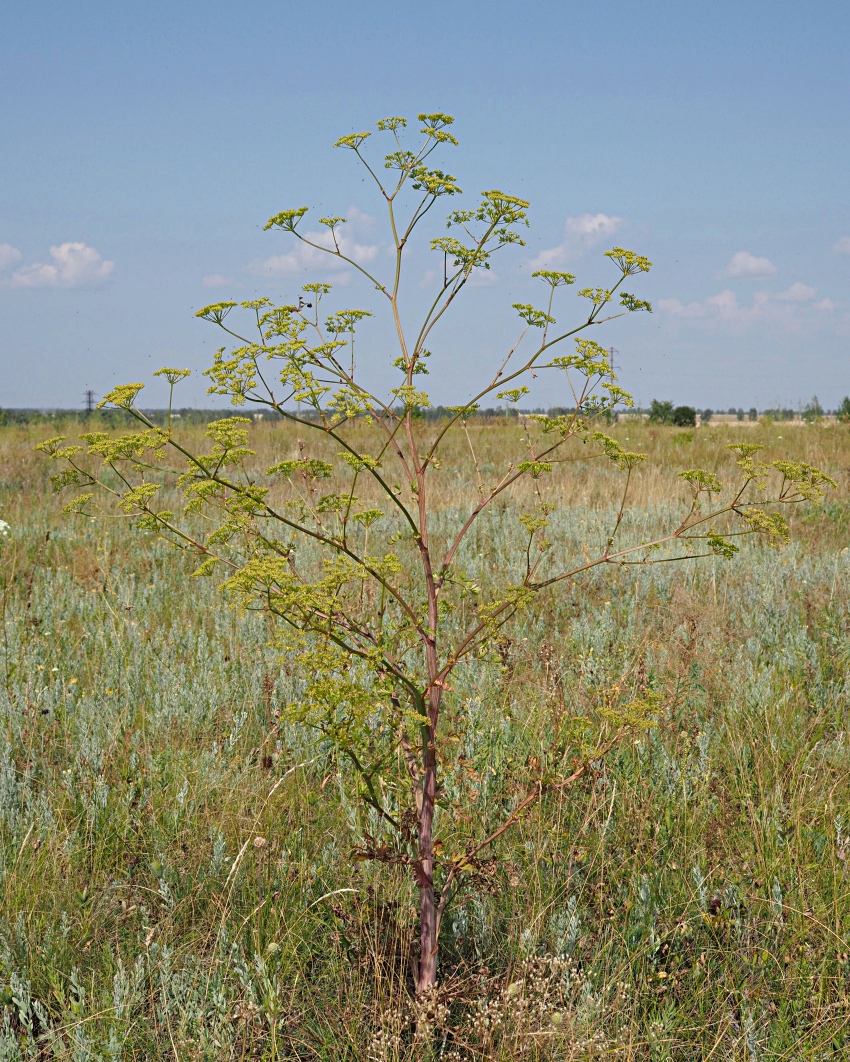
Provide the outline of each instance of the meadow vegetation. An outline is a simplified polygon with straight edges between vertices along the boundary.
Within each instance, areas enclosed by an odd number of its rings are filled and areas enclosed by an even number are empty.
[[[99,405],[129,414],[137,430],[52,436],[38,446],[56,466],[53,487],[75,493],[63,512],[91,518],[126,516],[196,564],[194,577],[217,576],[231,604],[267,615],[281,659],[295,683],[279,721],[307,728],[357,772],[354,856],[414,877],[418,891],[418,946],[409,956],[416,997],[416,1040],[423,1051],[434,1047],[444,929],[468,890],[491,880],[494,845],[539,803],[578,785],[622,742],[655,725],[664,696],[639,672],[626,668],[586,710],[561,715],[526,781],[509,755],[490,767],[500,797],[481,803],[482,772],[470,753],[469,718],[455,694],[489,663],[508,667],[499,646],[509,646],[536,597],[558,595],[594,570],[732,558],[749,535],[782,542],[789,528],[782,510],[820,499],[836,482],[808,461],[763,460],[758,442],[734,443],[732,479],[694,465],[678,473],[690,496],[678,514],[658,512],[655,526],[634,518],[629,488],[646,455],[624,446],[604,431],[617,407],[633,408],[633,398],[617,384],[609,350],[587,336],[614,318],[653,311],[650,302],[624,289],[645,277],[653,263],[623,246],[604,251],[604,286],[580,287],[577,304],[565,301],[578,277],[556,269],[530,273],[543,304],[512,303],[513,324],[503,321],[501,349],[488,355],[466,400],[438,418],[420,377],[447,375],[438,355],[451,347],[443,323],[462,312],[464,327],[475,328],[474,279],[523,243],[530,203],[500,190],[482,191],[474,207],[452,208],[441,223],[432,208],[463,193],[455,177],[432,164],[433,153],[457,147],[449,114],[421,113],[414,133],[403,116],[379,120],[375,130],[344,135],[333,144],[365,170],[385,218],[386,255],[375,264],[348,241],[346,217],[319,217],[320,231],[307,229],[308,206],[286,209],[270,217],[263,229],[316,256],[353,270],[368,308],[341,309],[329,282],[310,281],[290,300],[217,301],[195,313],[226,336],[207,370],[209,393],[228,398],[233,406],[273,413],[297,432],[269,463],[260,464],[243,416],[215,420],[198,440],[171,416],[176,389],[191,371],[167,366],[154,373],[171,386],[165,423],[155,423],[137,404],[143,382],[117,385]],[[612,468],[622,477],[619,508],[579,546],[570,530],[572,500],[557,490],[566,466],[583,466],[603,483]],[[501,431],[497,448],[476,445],[469,421],[495,400],[514,410],[520,431]],[[520,416],[518,406],[542,375],[567,404],[561,412]],[[439,267],[420,278],[430,291],[422,304],[410,300],[411,248],[424,244]],[[660,419],[681,427],[695,424],[695,410],[681,406]],[[390,354],[367,322],[384,316],[393,336]],[[482,564],[494,543],[500,563]],[[364,362],[383,379],[369,383]],[[467,448],[470,460],[458,460],[458,444]]]
[[[456,671],[441,769],[446,799],[482,823],[498,822],[532,787],[576,720],[603,715],[625,689],[642,691],[656,706],[654,728],[634,731],[569,789],[548,788],[462,880],[443,927],[439,990],[417,998],[412,991],[418,944],[417,883],[409,867],[362,856],[363,830],[378,831],[355,767],[334,742],[286,710],[303,694],[303,679],[268,615],[226,607],[214,579],[190,578],[191,565],[126,520],[64,517],[35,444],[43,433],[25,426],[0,428],[1,517],[11,526],[2,543],[3,690],[0,694],[0,1059],[409,1059],[422,1057],[424,1028],[435,1057],[450,1059],[844,1059],[850,1048],[850,889],[850,749],[847,714],[850,435],[842,425],[719,427],[706,432],[630,423],[609,428],[624,448],[649,455],[634,471],[623,533],[637,540],[679,520],[691,494],[675,470],[698,466],[728,481],[737,470],[730,442],[762,443],[764,459],[787,458],[821,468],[840,485],[823,503],[792,508],[790,545],[745,538],[736,557],[590,571],[555,596],[537,595],[470,665]],[[579,560],[603,540],[619,506],[623,477],[587,447],[587,456],[549,471],[545,489],[558,503],[549,535]],[[527,476],[476,530],[465,565],[468,577],[485,587],[527,540],[516,514],[536,500],[536,480]],[[445,452],[434,520],[455,521],[476,475],[463,434]],[[471,419],[468,429],[484,475],[522,442],[520,424]],[[298,428],[260,422],[246,427],[258,468],[298,453]]]

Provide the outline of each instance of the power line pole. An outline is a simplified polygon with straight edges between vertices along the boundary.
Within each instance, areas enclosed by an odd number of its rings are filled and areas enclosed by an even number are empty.
[[[85,393],[86,414],[89,414],[93,412],[95,408],[95,392],[89,388]]]
[[[614,375],[615,369],[615,355],[619,356],[619,351],[613,346],[608,349],[610,369],[612,375]],[[616,400],[610,410],[613,419],[617,417],[615,410],[616,404]]]

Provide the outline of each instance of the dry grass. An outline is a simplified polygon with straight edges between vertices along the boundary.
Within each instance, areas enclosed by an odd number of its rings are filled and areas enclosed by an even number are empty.
[[[768,453],[816,463],[841,484],[826,506],[796,513],[792,545],[775,550],[753,544],[733,561],[596,575],[527,614],[493,655],[460,678],[452,718],[481,780],[469,805],[484,822],[510,804],[568,714],[593,704],[627,672],[661,694],[665,707],[659,728],[617,751],[578,788],[545,801],[499,844],[493,874],[462,892],[445,928],[442,995],[431,1002],[432,1052],[447,1059],[814,1060],[847,1058],[850,970],[850,793],[848,564],[850,437],[844,427],[748,427]],[[3,547],[3,687],[0,693],[0,990],[2,1059],[413,1059],[426,1052],[415,1040],[408,963],[414,920],[412,884],[401,871],[351,861],[358,816],[351,775],[309,734],[276,718],[297,686],[270,649],[264,622],[227,611],[210,582],[191,581],[170,553],[118,521],[70,522],[49,490],[46,462],[31,449],[43,429],[0,430],[1,515],[13,528]],[[626,447],[650,454],[633,487],[638,519],[652,520],[683,495],[675,470],[698,465],[728,476],[734,427],[686,432],[631,424],[610,430]],[[563,506],[563,534],[578,541],[600,529],[621,484],[577,445],[579,460],[552,474],[547,487]],[[487,422],[471,427],[472,444],[484,472],[522,447],[519,427]],[[445,453],[439,496],[447,510],[468,501],[469,457],[462,435]],[[289,430],[261,422],[250,429],[261,466],[291,455],[298,442]],[[491,564],[511,548],[508,524],[495,528]]]

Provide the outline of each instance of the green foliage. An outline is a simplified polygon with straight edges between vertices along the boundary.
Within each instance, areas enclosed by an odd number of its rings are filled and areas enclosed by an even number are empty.
[[[817,397],[815,395],[805,406],[802,413],[802,419],[807,423],[814,423],[824,417],[824,411]]]
[[[672,402],[653,399],[651,403],[649,413],[649,422],[656,424],[667,424],[682,427],[691,427],[696,426],[697,412],[692,406],[680,406],[674,407]],[[707,410],[708,416],[701,416],[704,421],[710,418],[711,412]]]
[[[695,408],[688,406],[678,406],[672,412],[670,421],[674,426],[685,427],[692,427],[696,425],[696,420],[697,414]]]
[[[437,802],[453,733],[452,685],[543,597],[601,568],[731,555],[730,535],[784,533],[773,508],[819,498],[832,481],[807,463],[755,461],[753,447],[736,447],[740,478],[723,496],[717,478],[700,469],[684,473],[692,495],[678,521],[624,539],[630,484],[645,455],[628,451],[593,424],[632,398],[618,387],[606,349],[578,333],[621,314],[651,309],[648,303],[620,290],[624,278],[649,271],[648,259],[619,247],[605,254],[619,274],[613,285],[579,290],[589,304],[577,326],[555,329],[554,299],[573,279],[569,274],[542,273],[550,294],[545,311],[517,303],[522,329],[473,398],[435,426],[422,421],[431,399],[413,383],[437,324],[451,310],[476,269],[489,269],[492,256],[521,243],[529,203],[499,190],[484,191],[476,206],[448,214],[452,235],[430,238],[430,247],[443,255],[445,273],[423,321],[408,322],[401,313],[402,264],[415,232],[438,199],[460,193],[453,178],[424,164],[435,149],[456,143],[445,114],[420,115],[422,141],[406,148],[400,117],[379,121],[377,134],[394,139],[386,180],[365,155],[366,133],[343,136],[335,145],[352,151],[378,186],[386,210],[393,266],[384,280],[339,248],[317,244],[298,229],[307,208],[280,212],[265,225],[346,262],[370,282],[376,302],[389,313],[400,347],[386,363],[403,372],[403,382],[386,393],[369,390],[355,364],[355,342],[374,310],[345,308],[320,317],[319,302],[330,294],[330,285],[306,285],[316,306],[257,299],[241,306],[227,301],[206,307],[197,315],[224,329],[236,347],[219,349],[209,370],[210,393],[229,397],[234,405],[268,410],[297,428],[297,442],[261,471],[245,417],[222,418],[208,425],[204,448],[184,439],[171,422],[159,428],[134,404],[142,384],[118,386],[103,400],[131,413],[141,430],[120,435],[93,433],[71,447],[55,437],[40,448],[63,468],[53,484],[84,489],[73,510],[95,516],[97,497],[192,559],[197,574],[221,571],[224,591],[239,612],[260,611],[270,618],[278,651],[296,664],[304,684],[283,713],[290,723],[309,727],[357,772],[359,797],[376,817],[357,849],[363,858],[405,866],[418,884],[420,908],[420,991],[435,984],[440,930],[450,902],[493,841],[519,822],[524,809],[575,782],[611,749],[645,726],[659,702],[630,680],[621,684],[587,725],[569,731],[552,765],[517,805],[503,810],[501,825],[479,821],[466,798],[445,806]],[[623,476],[621,503],[606,534],[577,551],[558,539],[553,519],[562,503],[545,485],[560,462],[603,457]],[[530,421],[492,468],[480,465],[469,429],[469,414],[488,396],[517,403],[538,374],[549,375],[564,394],[566,414]],[[518,517],[525,533],[485,584],[473,578],[483,522],[525,487],[534,503]],[[439,517],[447,457],[456,434],[469,446],[474,474],[466,476],[458,505],[448,518]],[[436,830],[459,832],[454,856],[443,854]],[[186,373],[163,369],[172,391]],[[668,403],[654,403],[667,417],[681,413]],[[343,219],[331,215],[322,221],[333,233]],[[555,352],[571,339],[576,353]],[[469,786],[459,767],[458,786]]]
[[[649,419],[650,423],[661,424],[667,424],[672,423],[673,405],[672,401],[653,399],[650,406],[649,415]]]

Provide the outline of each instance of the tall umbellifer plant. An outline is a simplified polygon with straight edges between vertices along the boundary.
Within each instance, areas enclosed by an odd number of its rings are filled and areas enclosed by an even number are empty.
[[[225,572],[224,590],[241,606],[263,610],[280,621],[281,638],[305,685],[289,716],[315,728],[356,770],[364,812],[358,855],[409,867],[419,894],[418,990],[436,984],[441,920],[457,887],[480,869],[488,850],[543,794],[571,784],[633,727],[647,724],[653,698],[625,692],[594,719],[574,720],[501,820],[481,821],[468,809],[440,802],[441,769],[462,770],[456,743],[462,717],[451,695],[457,670],[477,659],[519,612],[596,567],[735,553],[731,536],[754,533],[783,536],[786,523],[770,508],[819,496],[828,478],[806,464],[758,462],[754,446],[737,446],[740,481],[727,496],[713,472],[696,469],[681,473],[692,496],[679,523],[636,545],[619,541],[630,477],[644,455],[628,452],[594,425],[632,398],[618,387],[605,349],[581,334],[616,316],[652,308],[622,285],[651,268],[648,259],[617,246],[606,253],[613,283],[577,291],[584,307],[573,326],[556,325],[556,305],[576,279],[569,272],[538,270],[543,305],[513,304],[520,324],[475,395],[437,419],[423,417],[430,400],[419,384],[444,319],[453,312],[476,272],[489,269],[494,255],[521,246],[528,202],[496,190],[483,192],[477,206],[450,212],[447,231],[429,240],[441,275],[421,320],[407,321],[400,301],[405,255],[437,203],[461,194],[455,178],[432,164],[434,152],[457,144],[446,114],[422,114],[416,145],[407,147],[404,118],[392,117],[376,123],[391,148],[380,166],[368,160],[368,132],[344,136],[334,146],[350,151],[371,177],[386,211],[392,256],[367,265],[349,254],[342,217],[322,217],[323,237],[304,232],[305,207],[283,210],[265,225],[357,271],[368,281],[397,338],[386,371],[397,373],[397,385],[380,394],[366,388],[354,358],[355,335],[372,310],[323,308],[331,285],[307,283],[293,304],[276,305],[266,297],[240,304],[251,327],[236,327],[233,301],[207,306],[196,315],[220,328],[237,345],[219,350],[208,373],[211,394],[229,396],[235,406],[266,407],[297,427],[298,443],[265,471],[257,471],[244,417],[209,423],[205,452],[197,452],[171,422],[159,427],[135,405],[142,383],[117,387],[103,400],[135,417],[141,430],[129,434],[85,433],[77,446],[55,438],[40,447],[63,466],[55,485],[84,489],[66,510],[91,515],[94,495],[108,495],[119,510],[200,560],[196,573]],[[584,460],[593,451],[623,473],[623,499],[613,525],[593,555],[571,560],[550,523],[558,503],[546,491],[546,478],[559,463],[574,459],[576,443]],[[569,413],[522,419],[523,431],[505,432],[503,464],[495,470],[469,460],[464,504],[446,511],[440,497],[455,436],[472,449],[469,420],[485,399],[520,403],[532,375],[553,374]],[[517,554],[503,557],[488,585],[478,586],[469,573],[473,532],[498,498],[519,496],[520,481],[530,481],[532,503],[517,507]],[[182,493],[181,512],[169,511],[157,503],[170,479]],[[161,369],[173,390],[186,370]]]

